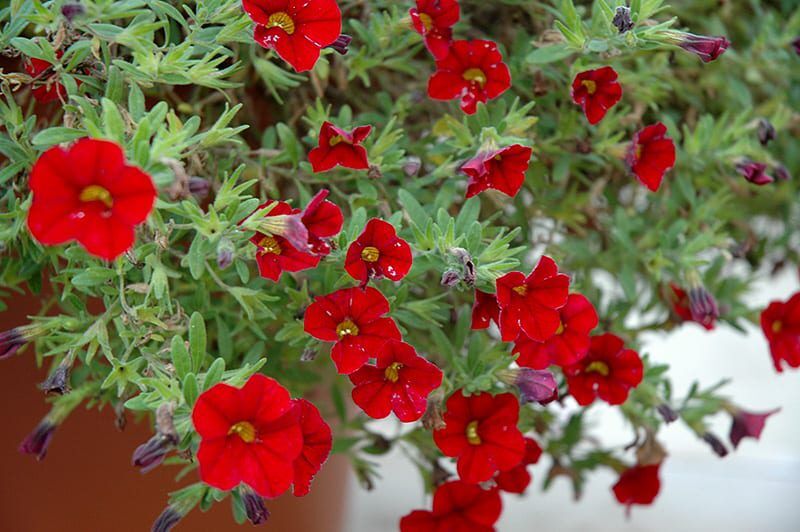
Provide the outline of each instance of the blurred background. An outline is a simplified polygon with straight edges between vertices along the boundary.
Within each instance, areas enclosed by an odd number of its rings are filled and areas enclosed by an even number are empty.
[[[690,322],[668,335],[651,335],[642,351],[669,365],[678,397],[696,380],[707,386],[726,376],[734,380],[725,390],[741,407],[760,412],[780,406],[783,410],[768,420],[761,442],[745,439],[737,450],[721,460],[678,421],[658,433],[670,454],[661,470],[662,492],[652,507],[634,507],[629,520],[609,491],[616,477],[605,470],[592,475],[581,501],[574,502],[569,484],[561,478],[544,494],[540,484],[549,466],[546,459],[531,468],[535,479],[526,497],[503,495],[505,510],[497,528],[499,532],[538,530],[553,531],[795,531],[800,530],[800,505],[796,504],[800,473],[800,370],[775,374],[762,333],[753,326],[746,336],[724,326],[710,333]],[[16,453],[17,445],[49,409],[36,386],[46,375],[36,367],[32,353],[28,350],[0,365],[0,532],[81,531],[113,530],[120,532],[148,530],[166,503],[167,492],[184,483],[174,483],[175,469],[161,467],[143,476],[129,464],[132,451],[152,435],[147,422],[130,419],[124,432],[116,431],[113,412],[76,411],[57,432],[44,462]],[[382,477],[371,492],[361,489],[343,461],[334,459],[325,466],[308,498],[285,497],[270,503],[272,517],[264,529],[279,531],[371,532],[396,530],[399,518],[413,509],[427,507],[419,475],[400,452],[393,452],[377,459]],[[219,504],[206,514],[195,511],[175,529],[179,531],[236,530],[227,504]],[[607,444],[624,445],[630,442],[630,433],[613,410],[594,407],[595,435]],[[784,270],[783,274],[760,285],[750,304],[761,307],[774,298],[785,299],[798,290],[797,273]],[[19,297],[0,318],[0,330],[27,322],[26,316],[36,310],[36,301]],[[719,416],[713,431],[726,440],[730,424],[729,416]],[[397,427],[392,421],[376,423],[376,428],[393,432]]]

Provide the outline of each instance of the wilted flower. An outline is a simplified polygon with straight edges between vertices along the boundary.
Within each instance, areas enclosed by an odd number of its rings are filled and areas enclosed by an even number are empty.
[[[704,62],[708,63],[716,59],[726,51],[730,43],[725,37],[721,36],[718,37],[697,35],[689,33],[681,33],[677,35],[677,44],[685,50],[695,54]]]
[[[461,279],[461,275],[458,271],[451,269],[447,269],[442,275],[440,283],[442,286],[451,287],[455,286],[459,283]]]
[[[758,440],[765,426],[766,421],[768,417],[780,411],[780,408],[763,413],[750,412],[736,408],[732,414],[732,424],[730,430],[729,438],[734,448],[738,448],[739,443],[743,438],[748,437]]]
[[[761,144],[766,146],[769,142],[775,139],[776,135],[776,131],[774,127],[767,119],[761,118],[758,122],[758,128],[757,132],[759,140]]]
[[[618,6],[616,9],[615,14],[612,20],[612,24],[617,28],[620,34],[626,33],[634,27],[631,17],[631,11],[629,7],[625,6]]]
[[[33,432],[28,435],[23,441],[18,448],[19,453],[36,455],[37,460],[40,461],[45,458],[51,440],[58,425],[46,416],[36,427]]]
[[[430,431],[437,430],[444,428],[445,424],[443,417],[442,403],[444,398],[443,394],[440,390],[436,390],[428,396],[426,409],[421,419],[421,423],[425,429]]]
[[[199,177],[193,176],[188,179],[188,188],[190,193],[197,198],[201,200],[208,196],[211,186],[210,182],[207,179]]]
[[[736,169],[747,181],[760,186],[774,182],[774,178],[766,173],[767,164],[762,163],[758,163],[749,159],[746,159],[736,164]]]
[[[70,391],[69,381],[71,365],[71,360],[63,360],[45,381],[40,384],[40,388],[47,394],[64,395]]]
[[[241,497],[244,505],[248,520],[254,525],[258,525],[264,523],[269,519],[270,513],[265,504],[264,499],[251,489],[245,487],[241,489]]]
[[[332,49],[341,55],[346,55],[349,50],[349,45],[352,41],[352,36],[345,34],[341,34],[334,42],[326,47]]]
[[[81,15],[85,13],[85,9],[83,5],[79,3],[66,3],[61,8],[61,12],[64,17],[70,22],[76,17]]]
[[[719,309],[716,301],[712,294],[707,289],[701,285],[696,285],[689,289],[688,295],[690,312],[691,312],[692,320],[705,326],[707,329],[712,327],[719,315]]]

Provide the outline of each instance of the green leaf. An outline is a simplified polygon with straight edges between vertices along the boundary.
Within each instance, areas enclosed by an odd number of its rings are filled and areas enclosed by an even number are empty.
[[[192,366],[195,372],[198,373],[202,367],[203,359],[206,354],[206,346],[207,340],[205,323],[202,315],[198,312],[195,312],[191,315],[189,329],[189,337]]]
[[[188,351],[182,338],[178,336],[173,336],[171,343],[171,353],[173,366],[175,367],[177,377],[181,380],[192,370],[192,362]]]

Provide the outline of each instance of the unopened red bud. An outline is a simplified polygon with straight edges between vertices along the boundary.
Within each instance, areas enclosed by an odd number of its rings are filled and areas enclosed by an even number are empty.
[[[719,457],[724,457],[728,454],[728,450],[717,436],[709,432],[704,433],[701,438],[706,442]]]
[[[248,488],[244,488],[242,491],[242,499],[248,519],[253,525],[259,525],[264,523],[270,518],[270,513],[265,504],[264,499],[252,490]]]
[[[44,459],[46,455],[57,425],[46,417],[37,425],[33,432],[26,437],[20,445],[18,449],[20,453],[35,455],[38,461]]]
[[[326,47],[334,50],[341,55],[346,55],[349,50],[349,46],[352,41],[352,37],[346,34],[341,34],[334,42]]]
[[[776,131],[774,127],[767,119],[761,118],[758,122],[758,128],[757,132],[759,140],[761,144],[766,146],[769,142],[775,139],[776,135]]]

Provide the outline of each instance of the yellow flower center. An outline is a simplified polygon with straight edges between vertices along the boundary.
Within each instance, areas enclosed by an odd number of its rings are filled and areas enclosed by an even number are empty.
[[[555,335],[560,335],[564,332],[565,328],[563,322],[559,322],[559,325],[555,333]]]
[[[774,321],[771,327],[773,333],[779,333],[782,329],[783,326],[781,321]]]
[[[364,261],[372,263],[377,262],[380,256],[379,250],[375,247],[371,246],[366,246],[361,252],[361,257]]]
[[[462,76],[464,80],[471,82],[475,82],[482,87],[487,83],[487,79],[483,71],[477,68],[469,68],[463,72]]]
[[[466,428],[466,437],[468,442],[472,445],[480,445],[482,442],[480,437],[478,433],[478,421],[471,421]]]
[[[287,34],[292,35],[295,31],[295,24],[292,18],[285,12],[280,11],[270,15],[266,28],[278,27],[284,30]]]
[[[404,366],[398,362],[394,362],[385,369],[384,373],[385,379],[393,383],[397,382],[399,378],[399,370]]]
[[[101,201],[107,208],[111,208],[113,205],[113,199],[109,191],[104,187],[97,185],[89,185],[82,190],[79,196],[80,201],[85,202]]]
[[[332,137],[331,137],[329,141],[329,147],[333,147],[341,143],[348,143],[346,139],[341,135],[336,135]]]
[[[517,293],[518,294],[523,296],[527,294],[527,286],[525,285],[520,285],[513,288],[513,291]]]
[[[605,362],[601,361],[593,361],[586,367],[585,372],[594,372],[598,373],[603,376],[608,376],[609,372],[609,366]]]
[[[424,13],[419,13],[418,16],[423,25],[425,29],[429,31],[433,27],[433,23],[432,19],[428,14]]]
[[[233,425],[229,430],[228,435],[237,435],[246,443],[253,443],[256,438],[256,429],[250,422],[244,421],[240,421]]]
[[[282,251],[280,245],[274,237],[270,236],[266,236],[260,240],[258,244],[260,254],[273,254],[280,255]]]
[[[592,80],[584,80],[580,83],[586,88],[589,95],[593,95],[596,92],[597,88],[596,82]]]
[[[346,319],[337,326],[336,331],[337,334],[340,339],[348,335],[355,336],[359,335],[359,328],[351,319]]]

